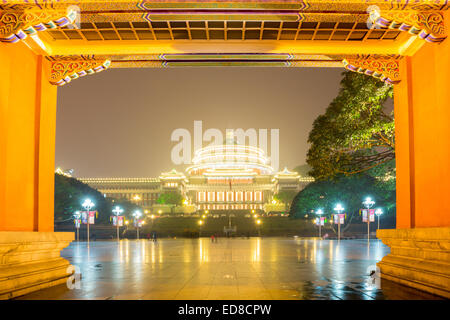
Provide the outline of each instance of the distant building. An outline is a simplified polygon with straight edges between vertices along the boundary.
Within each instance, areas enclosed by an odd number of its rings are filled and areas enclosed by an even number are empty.
[[[285,206],[274,201],[273,196],[277,193],[287,190],[299,191],[313,179],[309,177],[303,177],[286,169],[280,172],[274,172],[263,150],[259,148],[234,144],[225,144],[223,145],[206,147],[198,150],[195,154],[192,165],[186,169],[186,175],[175,170],[163,173],[157,178],[84,178],[78,179],[98,190],[107,197],[118,198],[123,198],[134,201],[148,211],[155,213],[169,212],[168,207],[157,204],[157,199],[161,193],[173,191],[181,193],[185,199],[183,206],[176,208],[176,212],[191,213],[202,210],[214,211],[229,210],[268,212],[270,211],[281,212],[285,210]]]

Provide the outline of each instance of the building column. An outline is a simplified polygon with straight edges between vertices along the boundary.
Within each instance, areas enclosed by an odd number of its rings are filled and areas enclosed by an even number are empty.
[[[9,298],[48,286],[67,281],[69,262],[59,257],[59,252],[73,240],[73,233],[54,233],[54,167],[57,88],[48,82],[49,67],[45,58],[34,54],[22,41],[15,44],[0,44],[0,231],[0,298]]]
[[[427,44],[412,57],[406,57],[401,60],[400,68],[402,81],[394,87],[395,107],[397,186],[397,230],[379,230],[377,234],[385,244],[391,247],[391,252],[379,264],[382,278],[391,280],[429,292],[450,298],[450,203],[448,199],[450,191],[450,39],[438,44]],[[446,24],[450,19],[450,11],[445,14]]]

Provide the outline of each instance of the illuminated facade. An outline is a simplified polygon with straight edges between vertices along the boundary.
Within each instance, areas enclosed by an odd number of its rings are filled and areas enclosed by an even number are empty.
[[[273,195],[284,190],[300,191],[305,185],[314,180],[309,177],[302,177],[296,173],[285,170],[275,173],[262,149],[258,148],[227,143],[223,145],[206,147],[198,150],[195,154],[192,165],[186,169],[186,175],[175,170],[161,174],[159,178],[85,178],[80,180],[103,193],[106,197],[123,198],[135,202],[147,210],[152,211],[169,212],[168,208],[157,204],[157,199],[161,193],[173,191],[181,193],[186,200],[179,212],[190,213],[200,210],[218,211],[227,210],[285,211],[284,204],[273,203]]]

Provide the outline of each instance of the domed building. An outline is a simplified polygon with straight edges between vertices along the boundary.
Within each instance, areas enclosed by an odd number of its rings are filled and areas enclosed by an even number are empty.
[[[255,147],[236,144],[234,141],[227,141],[222,145],[210,146],[197,150],[190,166],[186,169],[184,174],[175,170],[163,173],[157,178],[121,178],[99,179],[93,178],[79,179],[109,197],[124,198],[134,201],[150,212],[170,212],[169,208],[159,205],[156,201],[161,193],[168,192],[180,192],[185,199],[183,206],[178,208],[176,212],[183,213],[192,213],[200,211],[231,211],[280,212],[285,210],[285,205],[274,202],[273,197],[276,193],[286,190],[300,191],[307,184],[313,180],[308,177],[301,177],[296,172],[291,172],[286,168],[280,172],[275,172],[270,165],[270,160],[262,149]]]
[[[221,145],[211,146],[197,150],[193,161],[193,165],[186,169],[190,182],[187,188],[187,194],[190,199],[194,200],[199,210],[263,210],[264,203],[272,196],[274,184],[272,182],[273,169],[269,164],[269,160],[262,149],[233,143],[228,143]]]

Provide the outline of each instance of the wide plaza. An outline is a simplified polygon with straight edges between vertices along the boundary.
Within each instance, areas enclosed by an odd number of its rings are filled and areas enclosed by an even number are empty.
[[[379,280],[376,273],[370,277],[371,270],[375,270],[375,266],[390,250],[378,240],[340,240],[330,240],[287,238],[219,238],[216,243],[205,237],[197,239],[160,239],[156,242],[145,240],[98,241],[90,242],[89,247],[86,242],[74,242],[67,248],[62,251],[62,256],[77,268],[76,272],[81,274],[81,281],[76,276],[71,290],[66,284],[34,292],[17,299],[145,299],[152,300],[167,299],[279,299],[286,300],[321,299],[336,300],[345,299],[364,300],[387,299],[438,299],[438,297],[384,280]]]

